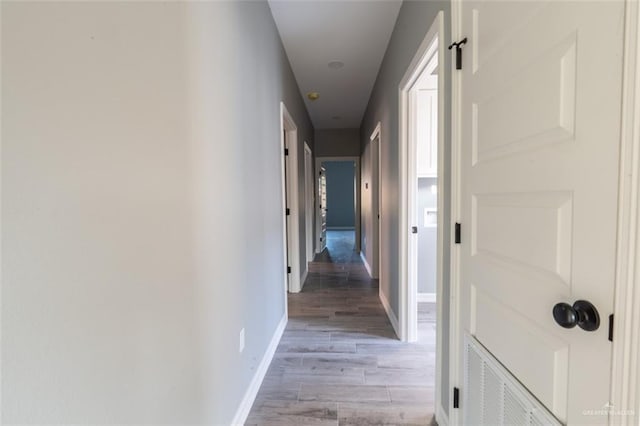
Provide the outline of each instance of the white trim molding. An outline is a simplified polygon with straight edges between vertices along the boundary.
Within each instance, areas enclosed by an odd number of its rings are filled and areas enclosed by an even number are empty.
[[[369,239],[373,242],[370,277],[379,279],[379,285],[382,286],[383,273],[382,272],[383,247],[382,240],[382,222],[383,224],[382,208],[382,132],[381,134],[382,125],[379,120],[370,137],[370,145],[371,149],[370,154],[375,158],[375,162],[372,158],[370,166],[371,182],[376,186],[376,202],[373,201],[373,191],[370,199],[371,203],[370,209],[373,238]],[[375,139],[378,143],[373,147]],[[375,175],[373,172],[374,168],[376,171]]]
[[[304,192],[305,210],[304,214],[305,218],[305,275],[308,271],[308,263],[313,260],[315,253],[314,243],[315,241],[314,232],[315,210],[314,206],[316,197],[315,192],[315,171],[313,157],[313,153],[307,142],[308,141],[304,141]],[[309,157],[310,163],[306,164]],[[302,283],[304,286],[304,278]]]
[[[280,105],[281,114],[280,118],[281,124],[281,143],[280,147],[282,160],[283,205],[282,210],[284,227],[283,236],[285,243],[284,266],[286,286],[289,292],[296,293],[301,291],[300,250],[299,209],[299,197],[298,180],[299,174],[297,126],[285,105],[282,101]],[[291,273],[287,275],[287,266],[291,267]],[[285,214],[286,208],[289,208],[290,216]],[[283,150],[288,148],[288,155],[285,156]],[[285,304],[286,302],[286,291],[285,293]]]
[[[609,416],[609,425],[637,425],[640,421],[640,6],[637,0],[626,0],[624,47],[623,91],[621,131],[618,215],[616,282],[614,308],[615,315],[613,341],[611,404],[618,413],[634,413],[630,415]]]
[[[459,314],[460,308],[459,296],[460,292],[460,245],[452,245],[450,252],[450,292],[449,339],[449,388],[457,387],[461,388],[462,380],[461,368],[463,360]],[[460,221],[461,209],[461,188],[460,184],[461,144],[461,74],[452,67],[450,76],[451,80],[451,161],[450,165],[451,199],[451,215],[449,224],[453,227],[455,223]],[[451,31],[450,40],[459,40],[462,32],[462,0],[451,0]],[[449,424],[457,426],[463,422],[459,410],[453,407],[453,398],[449,398],[448,416]]]
[[[444,41],[444,12],[439,12],[417,51],[399,86],[399,115],[400,169],[401,188],[400,195],[400,248],[399,253],[400,275],[400,320],[402,329],[401,337],[403,341],[417,341],[417,265],[416,261],[417,241],[410,232],[410,226],[417,225],[415,192],[417,194],[417,168],[409,159],[415,157],[415,142],[413,137],[410,101],[410,95],[423,71],[436,58],[441,70],[445,61],[445,50],[441,45]],[[446,75],[438,79],[438,172],[444,170],[444,96]],[[437,293],[442,291],[442,253],[444,249],[442,232],[444,221],[443,215],[438,215]],[[444,192],[442,186],[443,179],[438,179],[438,210],[444,212],[442,202]]]
[[[400,327],[399,322],[388,301],[384,293],[380,287],[379,294],[379,298],[387,315],[396,334],[399,339],[400,333],[399,335]]]
[[[360,256],[367,271],[370,277],[373,278],[371,267],[367,261],[365,254],[361,251],[360,252]]]
[[[287,323],[287,316],[284,315],[281,320],[276,329],[261,361],[248,387],[232,421],[232,426],[243,426],[246,421],[259,390],[281,339]]]
[[[443,408],[439,403],[436,408],[436,421],[439,426],[448,426],[449,424],[449,420],[447,415]]]

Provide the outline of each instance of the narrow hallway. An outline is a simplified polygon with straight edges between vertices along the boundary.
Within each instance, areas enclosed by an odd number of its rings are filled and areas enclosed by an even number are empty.
[[[434,401],[435,347],[435,304],[420,304],[419,342],[407,344],[398,340],[378,298],[378,281],[370,278],[354,248],[353,231],[329,231],[327,249],[310,264],[310,271],[302,292],[297,294],[289,294],[289,321],[276,353],[246,423],[248,425],[362,425],[399,424],[426,425],[432,422]]]

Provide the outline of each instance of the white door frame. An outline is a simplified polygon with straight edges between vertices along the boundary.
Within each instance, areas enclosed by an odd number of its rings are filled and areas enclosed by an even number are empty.
[[[622,117],[620,162],[618,231],[616,281],[614,307],[615,315],[613,341],[611,403],[618,412],[634,412],[635,416],[610,416],[610,424],[637,425],[640,419],[640,233],[640,53],[640,6],[637,1],[626,0],[625,23],[622,103]]]
[[[461,187],[460,183],[461,149],[461,74],[452,67],[451,72],[451,193],[451,224],[459,222],[461,213]],[[449,380],[450,388],[456,387],[460,388],[462,383],[462,377],[458,360],[461,349],[459,342],[461,333],[459,317],[460,291],[460,248],[453,244],[450,249],[450,326],[449,345],[450,357]],[[451,40],[460,40],[462,13],[462,0],[452,0],[451,7]],[[462,418],[460,410],[453,408],[453,398],[450,398],[448,419],[450,425],[460,425]]]
[[[614,415],[609,417],[609,425],[637,425],[640,415],[640,112],[640,6],[636,0],[625,0],[626,7],[625,20],[622,104],[618,215],[618,234],[614,309],[615,315],[614,328],[611,387],[611,402],[616,412],[635,412],[632,416]],[[459,221],[461,211],[460,158],[461,142],[461,75],[452,68],[452,110],[451,211],[451,222]],[[461,348],[458,344],[461,332],[459,319],[460,307],[459,293],[460,289],[460,255],[458,247],[452,245],[451,262],[450,356],[450,387],[461,387],[463,378],[458,359]],[[469,34],[463,34],[461,10],[462,0],[451,0],[451,40],[459,40]],[[461,410],[453,408],[450,397],[449,425],[461,425]]]
[[[440,70],[445,62],[445,50],[442,45],[445,39],[444,28],[444,14],[441,10],[436,17],[415,55],[399,85],[399,129],[400,151],[400,249],[399,253],[400,275],[400,308],[401,340],[406,341],[415,341],[417,337],[417,279],[415,275],[417,270],[417,236],[411,233],[411,226],[416,224],[416,203],[417,167],[409,158],[415,158],[415,143],[410,127],[409,112],[410,92],[424,69],[436,54]],[[441,404],[442,358],[442,278],[444,246],[443,241],[444,218],[441,212],[443,212],[443,180],[440,175],[444,169],[444,139],[445,75],[441,72],[438,76],[438,163],[437,204],[438,208],[437,223],[437,266],[436,305],[437,311],[436,330],[436,410],[440,411]]]
[[[342,161],[354,161],[356,166],[355,175],[355,217],[354,221],[355,227],[355,248],[359,253],[360,247],[360,212],[361,208],[360,195],[360,157],[356,156],[338,156],[334,157],[316,157],[315,170],[320,170],[321,166],[323,162]],[[320,242],[321,234],[321,230],[319,226],[316,226],[316,251],[322,246]],[[320,217],[321,213],[319,210],[319,203],[317,203],[315,208],[316,218]],[[315,192],[319,190],[317,187],[317,179],[314,178],[314,184],[316,185]]]
[[[285,251],[284,256],[285,289],[293,293],[301,292],[300,251],[299,247],[300,233],[299,228],[298,187],[298,146],[297,127],[285,104],[280,102],[281,142],[282,192],[283,204],[282,208],[283,220],[283,235]],[[290,213],[287,221],[286,210],[288,206]],[[287,274],[287,266],[291,266],[291,273]],[[284,156],[284,149],[288,149],[288,155]],[[287,177],[285,181],[285,172]]]
[[[371,154],[375,154],[377,161],[377,176],[371,175],[371,181],[376,185],[377,199],[377,206],[373,206],[371,211],[373,227],[373,232],[377,234],[373,237],[374,246],[372,251],[375,257],[372,261],[370,274],[372,278],[379,280],[379,288],[381,293],[383,287],[381,283],[382,277],[382,238],[382,219],[381,210],[382,198],[381,160],[381,146],[382,142],[381,131],[381,122],[378,122],[370,137],[370,145],[377,137],[377,152],[372,151]],[[371,171],[373,171],[374,164],[371,164]]]
[[[313,261],[314,251],[313,225],[314,213],[314,208],[315,194],[313,156],[312,151],[305,140],[304,145],[305,160],[304,158],[305,178],[305,184],[304,188],[305,192],[305,228],[306,250],[305,249],[306,266],[304,276],[306,276],[308,272],[308,262]]]

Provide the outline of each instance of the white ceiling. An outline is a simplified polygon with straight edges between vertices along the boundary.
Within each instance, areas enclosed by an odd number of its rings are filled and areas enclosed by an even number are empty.
[[[299,87],[304,97],[308,111],[316,129],[338,128],[359,128],[360,124],[401,5],[401,0],[385,1],[324,1],[320,0],[304,1],[291,1],[269,0],[271,10]],[[329,69],[328,63],[335,60],[343,61],[345,65],[339,69]],[[318,100],[311,102],[305,95],[313,90],[321,94]]]

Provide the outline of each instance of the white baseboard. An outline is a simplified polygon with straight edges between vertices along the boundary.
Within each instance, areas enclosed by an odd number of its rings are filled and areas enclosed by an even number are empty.
[[[417,301],[420,302],[426,302],[435,303],[436,301],[436,293],[418,293],[417,296]]]
[[[436,421],[439,426],[448,426],[449,423],[448,418],[442,406],[438,406],[436,409]]]
[[[400,331],[399,322],[396,316],[391,308],[389,303],[381,288],[379,292],[379,297],[382,304],[388,317],[397,336],[397,337],[401,339],[401,335]]]
[[[264,355],[238,408],[231,424],[234,426],[240,426],[244,425],[260,388],[272,360],[287,323],[287,315],[285,314],[278,325],[266,350]]]
[[[371,277],[373,278],[372,270],[369,264],[368,263],[366,258],[363,252],[361,250],[360,255],[360,256],[367,271],[370,276]]]

